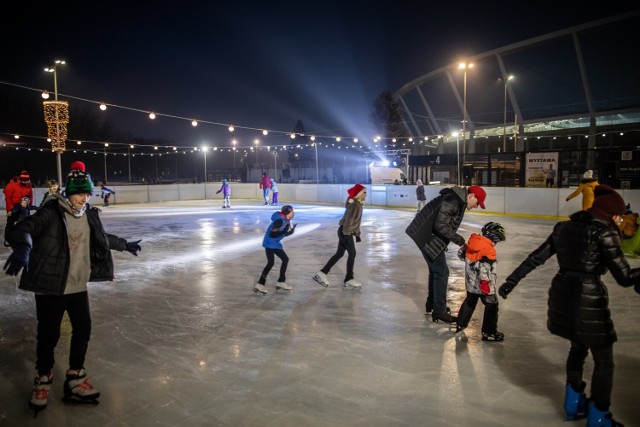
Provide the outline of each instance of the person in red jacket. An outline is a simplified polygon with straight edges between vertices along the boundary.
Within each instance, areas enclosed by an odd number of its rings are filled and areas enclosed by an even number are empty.
[[[4,190],[6,212],[10,212],[16,204],[20,203],[23,197],[28,197],[30,201],[34,201],[34,195],[32,185],[31,185],[29,173],[24,169],[19,176],[13,178],[7,185]]]
[[[271,179],[267,172],[263,172],[262,177],[259,182],[259,187],[263,190],[263,194],[265,202],[264,205],[269,205],[269,193],[272,186]]]

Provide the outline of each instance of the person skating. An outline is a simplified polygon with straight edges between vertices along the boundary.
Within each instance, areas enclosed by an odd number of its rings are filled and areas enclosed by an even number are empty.
[[[222,192],[223,196],[223,204],[222,208],[231,208],[230,203],[230,199],[231,189],[230,185],[227,180],[228,179],[224,179],[223,178],[221,188],[215,193],[218,194]]]
[[[111,250],[127,251],[136,256],[141,249],[140,240],[131,242],[105,232],[99,217],[99,209],[88,204],[94,189],[90,176],[82,162],[74,162],[67,177],[64,194],[53,194],[36,213],[19,222],[12,234],[13,250],[3,267],[7,275],[17,276],[22,270],[19,289],[35,293],[37,322],[36,351],[36,371],[30,403],[36,414],[47,406],[50,388],[53,380],[54,352],[60,336],[61,321],[66,310],[72,326],[68,368],[63,387],[63,400],[82,403],[96,403],[100,393],[88,380],[85,369],[85,358],[91,333],[91,320],[86,282],[113,280],[114,272]]]
[[[357,289],[361,288],[362,284],[354,279],[354,266],[356,254],[355,242],[361,242],[361,234],[360,229],[363,207],[363,203],[366,198],[366,188],[360,184],[356,184],[348,190],[348,196],[345,206],[345,211],[343,216],[339,222],[338,235],[338,247],[336,252],[325,265],[313,278],[317,282],[325,287],[331,286],[327,276],[332,268],[344,255],[345,251],[348,253],[347,263],[347,270],[344,280],[344,287],[351,287]]]
[[[267,259],[267,263],[263,270],[257,283],[254,287],[254,291],[263,294],[267,294],[266,279],[274,264],[275,260],[274,256],[277,256],[282,262],[276,287],[276,289],[291,290],[292,288],[286,282],[286,272],[289,259],[283,248],[282,239],[293,234],[297,224],[291,225],[291,221],[295,215],[293,207],[285,204],[279,212],[275,212],[271,218],[271,223],[267,229],[263,240],[263,244]]]
[[[32,210],[38,210],[38,206],[31,205],[30,201],[28,197],[23,197],[20,203],[16,204],[12,210],[8,212],[7,219],[7,223],[5,227],[4,244],[7,247],[11,246],[10,237],[14,229],[16,224],[20,221],[28,217]]]
[[[426,200],[425,189],[423,183],[419,178],[417,181],[416,179],[416,190],[417,208],[417,212],[420,212],[424,207],[426,204]]]
[[[481,332],[483,341],[503,341],[505,335],[497,330],[498,316],[498,301],[496,293],[497,279],[495,265],[497,261],[496,243],[506,240],[506,232],[501,224],[494,222],[489,222],[482,227],[480,235],[473,233],[470,237],[465,247],[460,249],[458,255],[460,259],[465,261],[465,275],[466,297],[458,312],[456,325],[456,334],[460,334],[468,325],[479,299],[485,307]]]
[[[264,205],[269,205],[269,194],[271,187],[271,180],[267,172],[263,172],[262,177],[259,182],[259,188],[263,190]]]
[[[595,187],[599,185],[598,180],[593,178],[593,170],[587,170],[584,174],[577,189],[566,197],[567,202],[578,195],[582,193],[582,209],[587,210],[591,207],[594,201],[594,191]]]
[[[449,270],[445,257],[445,251],[451,241],[458,246],[465,246],[465,239],[456,233],[466,210],[470,210],[479,206],[484,210],[485,206],[486,192],[482,187],[474,185],[467,188],[457,186],[441,190],[438,196],[431,200],[415,217],[405,231],[418,247],[427,263],[429,272],[428,279],[428,293],[425,306],[427,314],[431,314],[433,322],[437,322],[441,320],[446,323],[456,323],[456,317],[452,316],[446,304]]]
[[[569,340],[570,347],[565,366],[566,377],[564,409],[568,420],[587,417],[587,427],[622,426],[613,419],[610,409],[614,367],[613,356],[613,344],[617,339],[609,307],[608,290],[601,278],[608,270],[616,282],[623,287],[635,286],[635,291],[640,293],[640,268],[630,268],[621,247],[621,235],[619,225],[625,212],[625,204],[623,199],[612,187],[601,185],[595,188],[593,207],[572,214],[569,220],[557,223],[551,235],[516,268],[499,288],[499,295],[506,299],[520,281],[538,266],[542,265],[551,257],[556,255],[559,270],[552,280],[548,295],[547,328],[553,334]],[[588,400],[585,392],[586,384],[583,380],[583,366],[590,351],[594,362],[591,386],[591,395]]]
[[[101,183],[101,197],[104,201],[103,206],[106,207],[110,206],[110,200],[111,194],[115,194],[115,191],[106,186],[106,182]]]
[[[278,202],[278,197],[279,191],[276,182],[273,178],[270,179],[271,183],[271,187],[272,199],[271,206],[276,206]]]
[[[44,194],[39,206],[42,206],[45,202],[48,196],[52,194],[59,194],[61,191],[59,185],[59,183],[54,179],[50,179],[48,182],[48,189],[46,193]]]
[[[34,195],[29,173],[24,169],[19,175],[12,178],[3,191],[5,196],[5,208],[7,213],[17,204],[19,204],[23,197],[28,197],[32,203],[34,200]]]

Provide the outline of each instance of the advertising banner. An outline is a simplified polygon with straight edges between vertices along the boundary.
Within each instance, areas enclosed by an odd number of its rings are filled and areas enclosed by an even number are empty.
[[[526,187],[537,187],[541,188],[546,187],[553,188],[557,188],[557,178],[558,152],[543,152],[539,153],[526,153],[526,169],[525,173]]]

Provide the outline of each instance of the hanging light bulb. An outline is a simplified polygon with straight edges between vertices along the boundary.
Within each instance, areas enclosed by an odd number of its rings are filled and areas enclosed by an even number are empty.
[[[49,94],[47,90],[43,91],[41,95],[43,99],[47,99],[49,98]]]
[[[192,126],[196,127],[198,124],[199,123],[195,120],[193,120],[191,124],[192,124]]]
[[[230,125],[228,128],[229,132],[234,132],[235,129],[233,125]]]
[[[149,117],[152,121],[153,120],[157,117],[156,116],[152,111],[149,115]]]
[[[106,104],[102,103],[101,103],[99,107],[101,109],[99,110],[105,111],[107,108]]]

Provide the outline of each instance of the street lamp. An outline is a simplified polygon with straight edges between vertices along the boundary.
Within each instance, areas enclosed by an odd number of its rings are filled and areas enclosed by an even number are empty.
[[[233,149],[233,175],[232,180],[234,180],[234,182],[236,178],[235,171],[235,162],[236,144],[237,142],[234,138],[232,141],[233,146],[232,151]]]
[[[315,142],[315,136],[311,136],[311,140],[313,141],[313,145],[315,150],[315,154],[316,174],[316,184],[319,184],[319,177],[318,160],[317,144],[319,143]]]
[[[45,72],[53,73],[54,79],[54,102],[45,101],[45,119],[48,125],[55,122],[55,137],[52,138],[52,128],[49,132],[49,136],[53,142],[53,148],[56,153],[57,172],[58,182],[62,185],[61,155],[65,147],[64,141],[67,135],[66,126],[69,120],[68,109],[68,105],[66,102],[62,103],[58,102],[57,77],[57,66],[66,64],[65,60],[55,60],[52,67],[43,68]],[[61,133],[60,125],[65,124],[63,135]],[[49,113],[51,105],[54,109],[53,115]]]
[[[107,157],[106,148],[110,145],[107,143],[105,143],[103,148],[104,154],[104,177],[103,182],[104,182],[106,186],[108,181],[107,178]]]
[[[463,127],[462,131],[463,143],[463,158],[466,152],[466,134],[467,112],[467,95],[466,97],[467,89],[467,70],[474,67],[474,63],[467,63],[463,62],[458,64],[458,69],[464,70],[463,89]]]
[[[208,149],[208,147],[203,145],[202,150],[204,154],[204,181],[206,184],[207,180],[207,173],[206,160],[206,156]]]
[[[507,151],[506,150],[506,131],[507,109],[507,88],[508,82],[514,78],[513,74],[508,76],[498,79],[504,83],[504,107],[503,130],[503,152]]]
[[[256,156],[256,166],[258,163],[258,146],[260,142],[258,139],[255,139],[254,142],[256,146],[255,148]]]
[[[457,169],[456,173],[457,177],[457,185],[460,185],[460,179],[461,181],[460,172],[460,161],[459,140],[459,132],[457,131],[451,134],[456,137],[456,143],[457,163]]]

